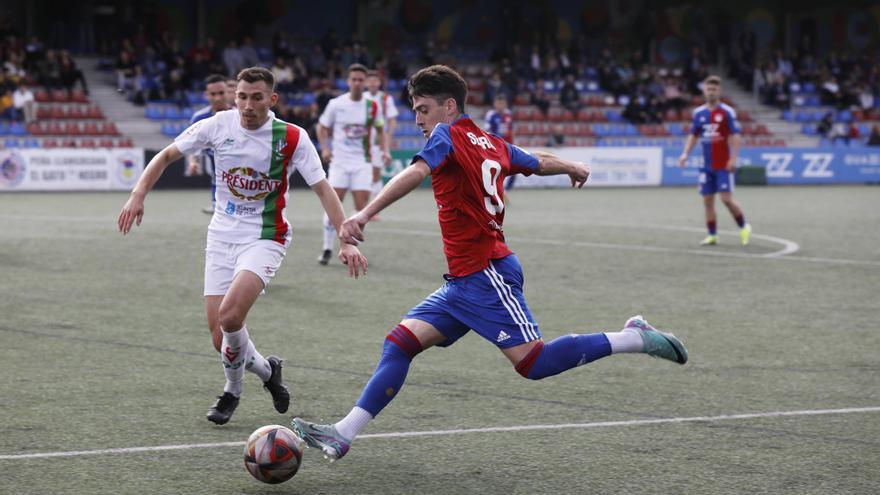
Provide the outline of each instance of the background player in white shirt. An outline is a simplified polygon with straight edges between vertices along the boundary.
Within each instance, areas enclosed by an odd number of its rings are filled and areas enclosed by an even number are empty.
[[[348,92],[330,100],[318,121],[317,133],[321,148],[322,158],[329,163],[328,181],[335,190],[341,202],[347,191],[351,189],[355,207],[358,212],[367,205],[372,184],[373,168],[371,156],[372,148],[371,144],[377,136],[381,139],[384,123],[377,103],[365,97],[364,90],[367,68],[360,64],[352,64],[348,70]],[[323,250],[319,260],[320,264],[325,265],[329,262],[337,234],[335,226],[325,213],[323,217],[324,232],[323,237]]]
[[[372,195],[377,195],[383,187],[381,176],[382,169],[391,162],[390,151],[399,113],[397,109],[392,96],[381,89],[381,79],[377,70],[369,70],[366,81],[367,89],[367,98],[376,101],[385,124],[380,142],[379,135],[374,141],[371,155],[373,167],[373,181],[371,191]]]
[[[289,394],[281,376],[281,361],[274,357],[265,358],[257,351],[249,337],[245,322],[249,310],[280,266],[290,241],[290,226],[285,217],[290,175],[297,169],[319,198],[332,223],[338,227],[344,219],[344,212],[338,197],[327,181],[316,151],[305,130],[276,118],[269,110],[277,101],[272,73],[265,68],[253,67],[239,72],[236,97],[237,109],[218,113],[191,126],[151,160],[121,211],[117,222],[120,232],[127,235],[135,221],[139,226],[144,213],[144,199],[166,168],[184,155],[206,147],[214,150],[217,190],[217,208],[208,229],[204,289],[206,312],[215,347],[220,353],[226,379],[224,392],[208,413],[208,419],[218,424],[227,423],[238,404],[244,370],[258,374],[272,396],[275,409],[283,414],[289,406]],[[367,268],[366,260],[354,245],[342,244],[339,256],[354,277]]]

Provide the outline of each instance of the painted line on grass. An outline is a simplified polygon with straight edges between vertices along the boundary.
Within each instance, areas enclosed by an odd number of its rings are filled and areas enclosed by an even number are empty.
[[[774,252],[758,254],[717,251],[713,251],[714,248],[689,249],[627,244],[606,243],[585,241],[573,241],[549,239],[541,239],[521,237],[507,237],[513,243],[528,243],[544,245],[588,247],[592,248],[662,253],[685,254],[693,254],[703,256],[725,257],[745,259],[764,259],[853,265],[872,266],[880,266],[880,261],[816,257],[788,256],[799,249],[797,243],[779,238],[772,238],[783,244],[783,248]],[[367,235],[372,232],[427,237],[440,237],[439,232],[435,231],[385,228],[380,227],[367,230]],[[773,236],[763,236],[766,240],[770,240]],[[722,231],[726,233],[734,234],[729,231]],[[756,233],[751,235],[756,238]]]
[[[582,429],[667,424],[728,421],[769,418],[811,416],[880,412],[880,406],[867,407],[808,410],[780,411],[709,416],[700,416],[611,421],[584,423],[575,423],[514,426],[401,432],[392,432],[360,435],[358,439],[376,439],[492,433],[549,430]],[[204,443],[104,449],[20,454],[0,454],[0,460],[15,460],[121,454],[212,448],[241,447],[246,443],[242,441],[232,442]]]
[[[753,238],[781,244],[782,248],[773,252],[760,254],[714,251],[710,248],[696,249],[669,248],[665,247],[580,241],[571,241],[517,237],[510,238],[513,242],[518,242],[562,246],[574,246],[604,249],[637,251],[661,253],[688,254],[746,259],[778,259],[805,262],[880,267],[880,261],[822,257],[788,256],[799,251],[800,247],[796,242],[782,238],[753,232]],[[0,215],[0,220],[39,221],[56,221],[93,223],[107,223],[115,230],[115,218],[91,217],[79,217]],[[592,225],[616,226],[634,228],[649,228],[696,232],[704,232],[700,228],[644,224],[609,223],[597,222]],[[416,236],[439,237],[438,231],[385,228],[380,227],[368,229],[372,232]],[[167,219],[152,219],[151,222],[169,225],[194,225],[193,222]],[[721,234],[735,236],[739,233],[734,231],[720,231]]]

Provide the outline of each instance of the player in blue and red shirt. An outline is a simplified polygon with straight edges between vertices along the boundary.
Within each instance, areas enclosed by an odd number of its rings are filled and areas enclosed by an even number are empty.
[[[751,227],[745,220],[743,212],[732,196],[735,184],[736,161],[740,143],[740,127],[733,108],[721,102],[721,79],[717,76],[710,76],[703,82],[703,92],[707,103],[694,110],[691,132],[686,142],[684,151],[679,158],[679,166],[684,167],[688,156],[698,140],[702,143],[703,161],[699,178],[699,192],[703,197],[708,235],[700,245],[716,245],[718,242],[715,207],[715,193],[720,194],[721,200],[731,213],[740,229],[741,243],[747,246],[751,232]]]
[[[589,177],[589,168],[582,163],[568,161],[546,152],[530,154],[483,131],[463,112],[468,88],[459,74],[445,66],[435,65],[418,71],[409,81],[408,89],[416,115],[416,123],[429,140],[412,161],[412,165],[396,176],[364,210],[346,220],[339,235],[344,242],[355,243],[363,240],[363,228],[375,214],[412,191],[430,174],[449,271],[444,277],[447,282],[412,309],[386,337],[380,362],[350,414],[333,425],[316,425],[295,417],[291,425],[310,446],[320,448],[331,460],[343,457],[360,431],[396,396],[403,384],[413,357],[431,346],[449,346],[471,330],[498,347],[523,377],[536,380],[555,375],[614,353],[639,352],[685,364],[688,354],[682,343],[671,334],[659,332],[638,315],[629,319],[621,332],[565,335],[545,344],[523,295],[523,276],[518,259],[506,245],[503,227],[505,208],[502,198],[504,178],[511,174],[570,175],[572,186],[582,187]]]

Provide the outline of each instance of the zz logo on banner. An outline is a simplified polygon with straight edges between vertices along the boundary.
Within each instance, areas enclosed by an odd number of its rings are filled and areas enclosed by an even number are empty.
[[[804,153],[802,156],[807,163],[802,174],[803,178],[829,178],[834,177],[834,172],[828,169],[833,159],[833,155],[830,153]]]
[[[793,154],[789,153],[761,153],[761,159],[766,160],[766,173],[767,177],[784,178],[790,178],[794,175],[792,171],[787,169],[793,158]]]

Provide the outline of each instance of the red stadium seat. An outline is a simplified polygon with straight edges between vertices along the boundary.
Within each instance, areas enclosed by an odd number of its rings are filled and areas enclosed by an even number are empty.
[[[50,95],[47,91],[40,89],[35,92],[35,101],[41,103],[45,103],[51,101]]]
[[[37,119],[42,120],[47,119],[51,117],[51,107],[44,105],[40,105],[37,110],[36,115]]]
[[[80,120],[86,117],[86,115],[82,108],[78,105],[74,105],[69,108],[68,114],[68,118]]]
[[[134,146],[133,142],[131,138],[126,138],[119,140],[117,143],[117,147],[124,148],[129,148]]]
[[[52,102],[61,103],[65,103],[69,101],[69,96],[66,90],[54,90],[51,95]]]
[[[45,148],[54,148],[58,147],[58,142],[54,139],[43,139],[42,142],[42,147]]]
[[[79,103],[88,103],[88,98],[86,94],[85,94],[83,90],[73,90],[71,97],[71,101]]]
[[[102,148],[113,148],[114,146],[114,140],[105,138],[100,140],[99,145]]]
[[[87,118],[96,119],[101,119],[104,117],[102,112],[100,108],[96,105],[89,105],[87,112]]]
[[[114,136],[118,136],[120,134],[114,122],[104,122],[103,127],[102,134]]]
[[[64,107],[59,105],[53,105],[50,110],[50,118],[55,119],[67,119],[67,113]]]
[[[76,122],[69,122],[63,126],[63,133],[70,135],[77,135],[81,134],[81,130],[79,124]]]
[[[84,124],[83,129],[83,134],[95,136],[104,133],[99,130],[97,123],[89,121]]]
[[[41,126],[41,125],[36,122],[32,122],[28,124],[27,124],[26,128],[29,134],[36,136],[41,135],[43,134],[43,130]]]
[[[90,138],[85,138],[87,139],[82,139],[80,142],[80,147],[85,148],[97,148],[97,144],[94,140]]]
[[[62,140],[61,145],[62,147],[71,148],[75,148],[77,147],[77,143],[76,139],[68,138],[66,138]]]
[[[65,133],[60,124],[56,121],[50,121],[47,125],[45,129],[45,134],[54,135],[61,135]]]

